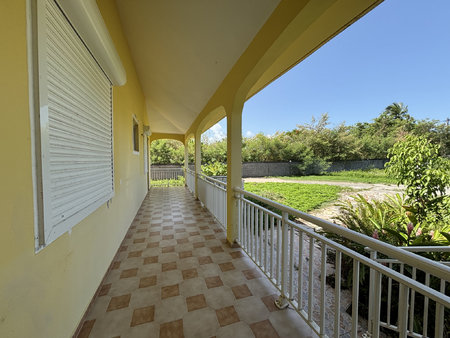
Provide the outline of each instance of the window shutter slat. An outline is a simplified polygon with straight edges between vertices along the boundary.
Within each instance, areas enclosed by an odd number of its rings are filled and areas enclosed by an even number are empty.
[[[43,141],[43,167],[42,181],[44,194],[44,216],[45,244],[49,243],[78,223],[113,196],[113,173],[112,94],[110,82],[57,5],[53,0],[45,0],[45,35],[39,43],[40,57],[46,60],[39,64],[45,66],[45,77],[40,79],[41,92],[47,94],[43,101],[47,102],[46,133],[42,133]]]

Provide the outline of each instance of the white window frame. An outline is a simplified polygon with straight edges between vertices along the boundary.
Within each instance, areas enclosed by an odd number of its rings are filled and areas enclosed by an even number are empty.
[[[108,127],[111,131],[110,139],[111,163],[111,191],[80,210],[66,220],[62,221],[62,225],[51,236],[46,238],[46,232],[51,224],[47,219],[48,215],[49,195],[46,186],[49,180],[48,146],[49,128],[48,92],[46,86],[42,85],[42,78],[47,77],[47,64],[45,42],[45,9],[46,0],[27,0],[27,13],[28,25],[27,29],[28,41],[28,60],[30,84],[30,105],[32,140],[33,185],[34,189],[35,217],[35,248],[38,252],[66,232],[70,232],[73,227],[101,206],[109,202],[115,193],[114,184],[114,146],[112,85],[109,79],[110,117],[110,123]],[[92,56],[94,63],[101,69]],[[85,45],[87,51],[92,55]]]

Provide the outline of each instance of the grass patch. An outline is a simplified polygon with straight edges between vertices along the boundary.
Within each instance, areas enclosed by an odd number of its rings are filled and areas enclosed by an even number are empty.
[[[184,186],[185,184],[185,178],[181,176],[177,179],[173,179],[155,180],[151,180],[151,186],[157,187],[160,186],[165,187],[172,186]]]
[[[384,169],[368,169],[366,170],[355,170],[335,172],[327,173],[323,175],[296,176],[286,177],[281,177],[279,178],[290,180],[325,181],[353,182],[375,184],[373,183],[392,184],[396,184],[396,180],[388,176]]]
[[[319,208],[325,203],[337,200],[339,192],[343,190],[343,187],[336,186],[317,184],[280,183],[271,182],[263,183],[257,183],[249,182],[244,185],[245,190],[301,211],[306,212]]]

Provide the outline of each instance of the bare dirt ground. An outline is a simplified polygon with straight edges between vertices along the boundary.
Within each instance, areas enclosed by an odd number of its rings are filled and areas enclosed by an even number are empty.
[[[271,177],[260,177],[256,178],[247,178],[243,180],[246,182],[253,182],[262,183],[269,182],[292,183],[334,185],[351,189],[342,191],[339,196],[338,201],[352,200],[352,196],[359,194],[369,200],[374,200],[372,199],[380,200],[384,199],[385,195],[393,195],[403,192],[403,188],[392,184],[373,184],[349,182],[327,181],[313,181],[289,180]],[[331,221],[339,212],[339,208],[335,205],[336,201],[325,204],[320,208],[309,213],[320,218]]]

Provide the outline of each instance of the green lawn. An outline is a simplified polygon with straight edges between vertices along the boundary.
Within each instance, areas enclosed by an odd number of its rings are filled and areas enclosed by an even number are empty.
[[[265,183],[259,183],[247,182],[244,187],[248,191],[301,211],[307,212],[318,208],[325,203],[333,201],[338,198],[338,193],[344,188],[336,186],[317,184],[280,183],[269,182]]]
[[[320,181],[331,181],[350,182],[373,183],[396,184],[395,180],[389,177],[383,169],[371,169],[367,170],[357,170],[334,172],[321,175],[298,176],[284,177],[279,178],[290,180],[297,180]]]
[[[184,186],[185,184],[185,178],[180,176],[178,179],[173,179],[155,180],[151,180],[151,185],[155,187],[161,186],[165,187],[172,186]]]

